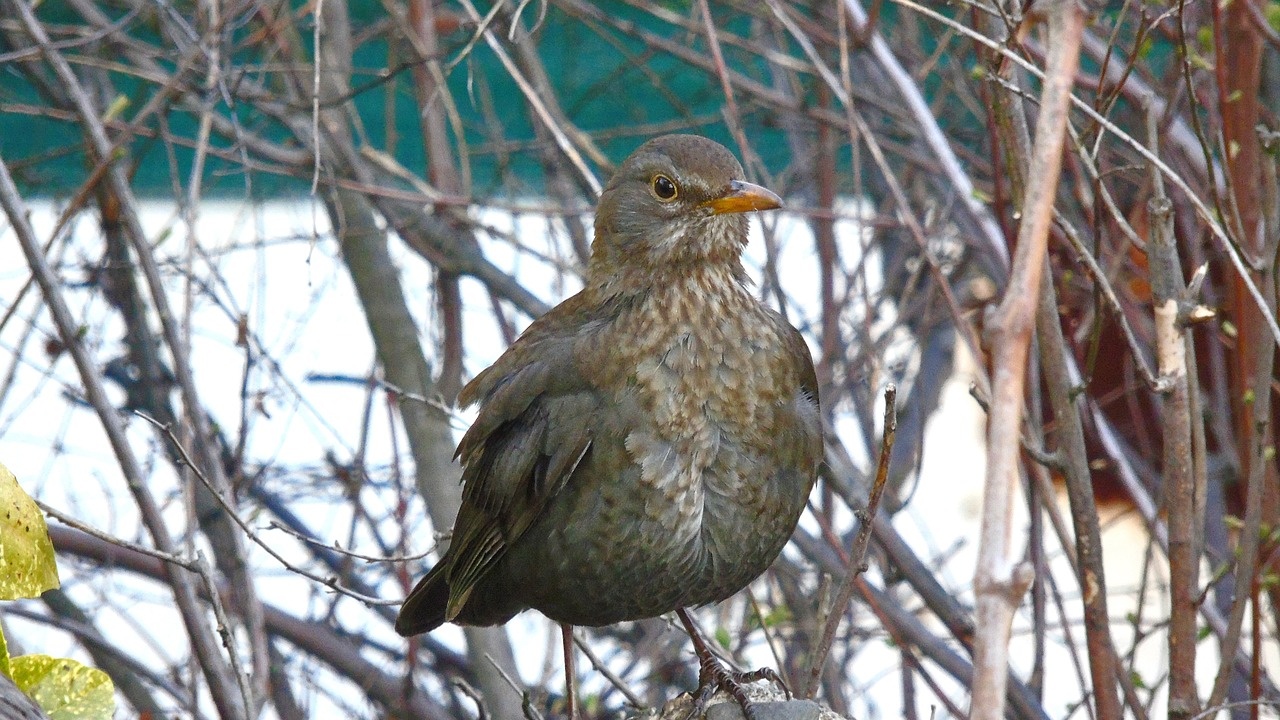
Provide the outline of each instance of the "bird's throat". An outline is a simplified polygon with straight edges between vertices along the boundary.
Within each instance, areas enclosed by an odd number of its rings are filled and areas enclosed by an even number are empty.
[[[665,315],[664,308],[675,302],[683,306],[705,304],[710,309],[719,303],[727,301],[753,301],[748,290],[750,281],[742,264],[738,252],[720,257],[704,257],[676,262],[645,264],[631,264],[622,269],[609,272],[598,272],[594,266],[588,274],[587,288],[593,295],[596,302],[602,305],[614,301],[621,301],[626,304],[651,306],[653,311]]]
[[[735,215],[705,217],[697,221],[686,219],[662,227],[660,231],[641,236],[628,237],[617,234],[597,234],[587,274],[587,286],[596,293],[598,302],[626,296],[654,297],[657,301],[672,292],[705,295],[712,301],[718,296],[742,294],[748,280],[740,258],[748,236],[745,217]]]

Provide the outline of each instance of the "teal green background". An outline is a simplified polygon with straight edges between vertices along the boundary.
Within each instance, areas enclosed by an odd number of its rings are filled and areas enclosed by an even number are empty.
[[[551,6],[536,31],[535,40],[567,117],[592,136],[615,162],[670,122],[729,143],[730,138],[722,120],[723,98],[718,80],[700,69],[690,71],[681,61],[661,54],[648,55],[643,44],[602,28],[610,40]],[[463,122],[473,180],[473,195],[538,193],[542,177],[528,105],[490,47],[481,40],[450,73],[448,81]],[[27,192],[65,196],[83,183],[87,166],[78,127],[72,122],[21,111],[17,106],[38,107],[50,104],[12,65],[0,67],[0,150]],[[424,174],[425,163],[410,70],[405,67],[388,80],[381,77],[387,67],[402,64],[404,57],[389,56],[386,41],[374,40],[360,45],[354,57],[353,87],[361,90],[353,100],[370,145],[387,150],[389,114],[396,136],[393,155],[415,174]],[[136,187],[143,196],[167,196],[188,184],[192,150],[140,136],[129,147]],[[244,196],[247,184],[255,197],[307,192],[310,180],[254,170],[248,184],[238,163],[210,156],[203,182],[208,195]],[[745,103],[741,109],[756,148],[768,168],[781,169],[788,160],[780,131],[767,129],[765,112]],[[90,69],[85,63],[72,63],[85,76],[109,74],[118,102],[128,101],[119,118],[129,121],[158,88],[119,71]],[[604,3],[610,13],[670,38],[699,46],[701,41],[622,3]],[[238,120],[247,130],[287,143],[288,131],[244,105],[235,107]],[[378,0],[352,2],[352,32],[357,38],[385,18]],[[164,113],[168,132],[190,139],[196,135],[197,117],[176,105]],[[154,20],[135,16],[129,34],[172,57],[177,55],[157,34]],[[60,2],[45,2],[38,8],[42,19],[54,30],[83,22]],[[765,68],[750,57],[726,45],[726,59],[736,70],[765,81]],[[444,61],[454,60],[471,38],[472,28],[465,25],[442,39]],[[99,44],[63,49],[68,58],[116,59],[111,48]],[[230,32],[230,47],[238,47],[262,26],[248,17]],[[259,56],[260,44],[232,55],[236,63],[260,64],[279,60]],[[530,3],[522,17],[527,28],[537,19],[538,4]],[[298,21],[304,42],[310,45],[310,14]],[[124,11],[105,2],[101,7],[115,18],[124,18]],[[748,32],[735,18],[722,27],[729,31]],[[688,3],[669,3],[670,10],[688,15]],[[230,148],[231,139],[213,136],[214,147]],[[259,72],[254,78],[272,83],[277,79]],[[217,111],[228,114],[228,106],[218,97]],[[192,10],[181,2],[174,6],[186,14]],[[626,55],[644,60],[641,69]],[[158,128],[154,116],[145,127]]]

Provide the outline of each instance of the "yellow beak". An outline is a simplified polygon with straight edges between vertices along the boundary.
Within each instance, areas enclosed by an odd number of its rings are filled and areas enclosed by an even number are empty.
[[[730,183],[731,191],[723,196],[704,202],[701,206],[711,208],[714,214],[736,213],[760,210],[776,209],[782,207],[782,200],[777,194],[761,186],[748,182],[735,180]]]

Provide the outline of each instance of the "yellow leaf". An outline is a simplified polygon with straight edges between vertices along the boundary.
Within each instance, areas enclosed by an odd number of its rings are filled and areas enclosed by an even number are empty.
[[[36,597],[46,590],[59,587],[54,551],[43,515],[32,499],[19,486],[15,477],[6,467],[0,464],[0,600]]]
[[[39,655],[27,655],[11,659],[12,676],[16,685],[39,705],[52,720],[111,720],[115,710],[114,686],[109,676],[101,670],[83,665],[75,660]]]

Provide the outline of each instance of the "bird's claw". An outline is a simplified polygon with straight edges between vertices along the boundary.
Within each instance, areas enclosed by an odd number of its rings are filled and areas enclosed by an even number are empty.
[[[692,708],[685,720],[691,720],[703,716],[707,708],[707,704],[717,691],[723,689],[737,702],[747,720],[758,720],[755,705],[746,693],[745,686],[751,683],[763,680],[769,681],[781,687],[788,701],[792,698],[791,692],[781,677],[771,668],[762,668],[747,672],[731,671],[710,655],[699,658],[699,685],[694,694],[695,700]]]

